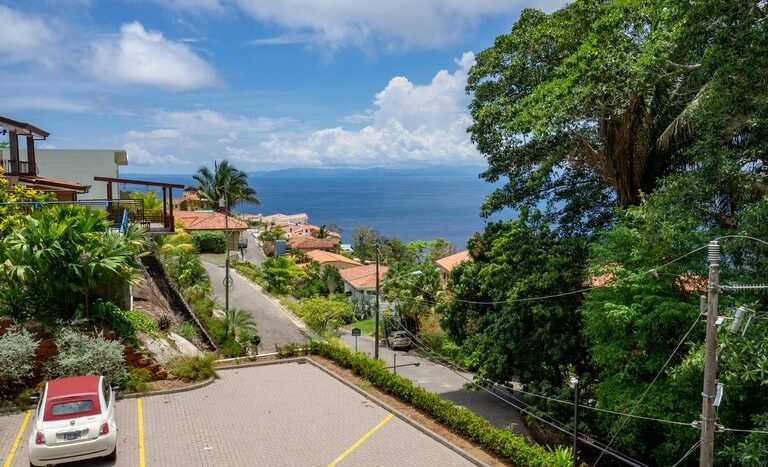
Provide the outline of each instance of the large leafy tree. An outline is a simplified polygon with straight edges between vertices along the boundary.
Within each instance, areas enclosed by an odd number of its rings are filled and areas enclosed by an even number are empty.
[[[220,162],[214,162],[213,172],[207,167],[200,167],[193,178],[197,183],[196,189],[201,198],[217,207],[220,199],[224,198],[229,209],[238,203],[243,202],[259,205],[260,201],[256,197],[256,190],[249,186],[247,174],[231,165],[226,159]]]
[[[582,272],[585,255],[585,242],[569,237],[558,237],[539,212],[530,214],[524,209],[519,220],[490,224],[482,236],[476,236],[468,242],[473,262],[465,262],[453,271],[452,284],[454,291],[447,306],[442,308],[443,324],[452,339],[460,344],[470,363],[481,375],[497,381],[508,381],[517,376],[525,384],[548,383],[559,387],[573,367],[583,367],[585,358],[580,337],[581,321],[577,311],[581,296],[577,295],[555,296],[548,300],[526,300],[543,296],[558,295],[580,289],[583,281]]]
[[[642,193],[653,191],[662,176],[691,168],[694,162],[688,149],[703,127],[696,118],[704,107],[714,111],[711,122],[717,121],[717,140],[730,143],[746,127],[744,118],[752,110],[723,112],[724,97],[741,98],[760,88],[766,74],[749,70],[749,65],[764,64],[765,26],[766,5],[759,1],[744,1],[733,5],[713,0],[698,2],[676,1],[665,2],[580,0],[550,14],[525,9],[510,34],[499,36],[493,46],[477,55],[477,63],[470,72],[467,89],[474,94],[471,109],[474,122],[469,130],[480,151],[488,157],[489,169],[482,176],[492,182],[507,178],[506,184],[489,195],[482,209],[487,215],[506,206],[536,205],[549,200],[551,211],[563,226],[578,230],[606,224],[611,218],[613,202],[623,207],[640,203]]]

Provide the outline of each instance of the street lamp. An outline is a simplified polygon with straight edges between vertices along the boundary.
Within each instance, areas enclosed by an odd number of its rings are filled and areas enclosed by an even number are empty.
[[[397,368],[400,367],[411,366],[418,367],[420,366],[420,362],[415,362],[398,365],[396,361],[397,357],[397,353],[393,353],[393,365],[388,367],[384,367],[387,369],[393,369],[394,374],[396,375],[397,373]]]
[[[226,192],[224,196],[219,198],[219,206],[222,210],[225,217],[225,273],[224,285],[225,289],[225,313],[229,312],[229,299],[230,277],[230,254],[229,243],[228,220],[228,209],[226,197]]]

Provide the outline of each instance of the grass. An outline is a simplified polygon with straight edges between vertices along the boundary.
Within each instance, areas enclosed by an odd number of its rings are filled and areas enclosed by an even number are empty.
[[[350,329],[356,327],[361,329],[361,334],[368,336],[373,336],[375,329],[375,319],[366,319],[364,320],[357,321],[349,325]]]

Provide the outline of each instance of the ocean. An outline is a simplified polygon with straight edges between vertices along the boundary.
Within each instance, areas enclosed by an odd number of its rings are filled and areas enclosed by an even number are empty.
[[[236,208],[236,212],[268,215],[278,213],[288,214],[306,212],[310,223],[316,225],[335,224],[341,228],[344,242],[349,242],[356,225],[370,225],[382,235],[397,238],[403,241],[426,240],[442,237],[463,249],[469,237],[476,232],[482,232],[487,221],[480,216],[480,204],[495,187],[477,177],[482,168],[441,168],[403,170],[383,169],[290,169],[249,174],[249,184],[257,190],[260,206],[243,204]],[[191,175],[170,175],[122,174],[126,178],[134,178],[192,184]],[[515,212],[510,211],[492,216],[488,221],[512,218]]]

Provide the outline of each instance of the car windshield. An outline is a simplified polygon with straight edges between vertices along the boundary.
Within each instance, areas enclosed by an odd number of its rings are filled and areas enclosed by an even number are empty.
[[[53,404],[51,408],[51,413],[54,415],[68,415],[91,411],[93,408],[93,400],[79,400],[77,401],[73,401]]]
[[[400,333],[395,333],[394,337],[397,338],[403,338],[407,337],[407,334],[403,332],[398,332]]]

